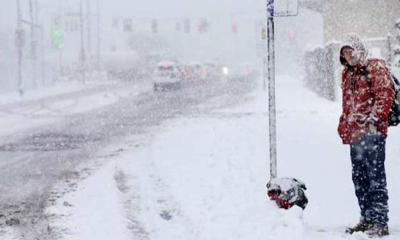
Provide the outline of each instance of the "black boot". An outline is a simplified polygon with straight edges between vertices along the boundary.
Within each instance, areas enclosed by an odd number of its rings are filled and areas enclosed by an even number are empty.
[[[382,226],[374,225],[369,229],[364,232],[370,237],[381,237],[389,235],[389,233],[388,226],[386,225]]]
[[[372,228],[374,225],[370,223],[364,221],[360,221],[359,223],[352,227],[348,228],[347,228],[345,232],[351,234],[353,234],[355,232],[364,232]]]

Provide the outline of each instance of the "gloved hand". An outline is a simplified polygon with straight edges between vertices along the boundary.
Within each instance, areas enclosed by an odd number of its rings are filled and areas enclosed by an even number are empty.
[[[369,132],[370,134],[374,134],[374,135],[378,133],[377,128],[375,124],[369,123],[368,128],[369,126]]]
[[[377,128],[377,124],[376,124],[378,119],[375,117],[371,115],[372,116],[370,116],[366,119],[366,123],[368,124],[369,133],[372,134],[376,134],[378,133]]]

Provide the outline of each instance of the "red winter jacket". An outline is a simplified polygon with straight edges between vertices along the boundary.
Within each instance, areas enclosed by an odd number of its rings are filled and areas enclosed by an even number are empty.
[[[343,109],[338,128],[339,135],[342,139],[344,144],[353,144],[358,142],[364,135],[370,131],[369,122],[375,126],[377,131],[386,137],[387,136],[388,118],[395,94],[392,82],[390,78],[390,73],[385,64],[384,61],[376,59],[368,59],[365,65],[361,65],[353,68],[346,65],[342,73],[342,107]]]

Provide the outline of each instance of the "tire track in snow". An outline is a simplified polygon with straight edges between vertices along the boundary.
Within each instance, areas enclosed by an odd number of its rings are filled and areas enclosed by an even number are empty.
[[[162,229],[166,229],[165,225],[170,225],[167,229],[170,230],[169,234],[176,239],[198,239],[198,231],[194,230],[196,226],[191,219],[187,217],[181,209],[178,202],[174,198],[165,182],[160,178],[152,161],[145,158],[137,158],[133,164],[129,162],[129,166],[117,166],[115,178],[121,193],[129,222],[128,227],[137,239],[144,240],[168,239],[167,236],[161,235],[165,232],[157,232],[159,226],[163,226]],[[121,169],[142,169],[139,171],[135,171],[130,174]],[[180,223],[185,221],[185,225]]]

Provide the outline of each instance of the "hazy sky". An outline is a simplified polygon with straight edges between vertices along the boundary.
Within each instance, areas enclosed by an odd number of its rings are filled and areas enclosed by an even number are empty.
[[[251,14],[258,10],[262,11],[263,5],[263,1],[257,0],[145,0],[147,1],[139,0],[103,0],[104,9],[107,9],[123,13],[129,13],[131,12],[137,14],[150,15],[156,17],[157,15],[161,16],[187,16],[220,15],[243,13]]]
[[[158,17],[169,16],[179,17],[186,16],[197,16],[221,14],[246,13],[251,14],[258,10],[263,11],[264,1],[256,0],[99,0],[102,6],[103,11],[114,12],[125,14],[132,14],[144,16]],[[65,5],[76,5],[80,0],[59,0]],[[38,0],[41,2],[48,2],[54,4],[58,0]],[[97,0],[91,0],[94,5]],[[29,0],[20,0],[24,2]],[[14,0],[5,0],[8,1],[16,1]]]
[[[164,18],[172,17],[176,18],[195,17],[218,17],[253,16],[257,13],[262,15],[265,10],[265,1],[261,0],[99,0],[101,5],[102,12],[107,15],[115,15],[137,17]],[[37,0],[45,13],[54,12],[61,7],[65,10],[77,11],[79,8],[79,0]],[[16,0],[1,0],[2,6],[0,9],[0,26],[9,23],[14,23],[16,19]],[[20,0],[22,8],[23,16],[27,17],[28,13],[29,0]],[[97,0],[90,0],[93,9]],[[88,0],[82,0],[85,2]]]

